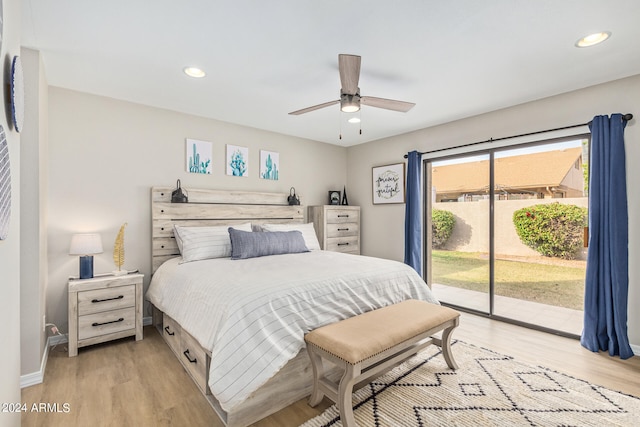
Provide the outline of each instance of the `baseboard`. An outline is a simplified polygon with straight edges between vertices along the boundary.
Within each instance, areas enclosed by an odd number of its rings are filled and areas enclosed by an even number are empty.
[[[630,344],[631,348],[635,356],[640,356],[640,345],[636,345]]]
[[[39,384],[43,382],[44,374],[48,358],[51,336],[47,340],[47,341],[41,362],[40,370],[29,374],[22,375],[20,378],[20,388],[23,388]]]
[[[47,338],[47,341],[43,355],[40,370],[29,374],[22,375],[20,378],[20,387],[23,388],[42,383],[43,381],[45,371],[50,347],[56,346],[60,344],[67,343],[68,339],[66,335],[55,335]],[[149,316],[143,318],[143,326],[153,325],[153,317]]]

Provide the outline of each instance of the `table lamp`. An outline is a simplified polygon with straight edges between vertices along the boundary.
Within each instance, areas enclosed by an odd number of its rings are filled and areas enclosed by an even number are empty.
[[[73,234],[71,241],[69,255],[80,255],[79,266],[79,279],[86,279],[93,278],[93,255],[98,254],[103,252],[101,238],[99,234]]]

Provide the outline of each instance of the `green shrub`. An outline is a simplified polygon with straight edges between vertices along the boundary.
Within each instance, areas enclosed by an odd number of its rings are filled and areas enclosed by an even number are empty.
[[[567,259],[574,259],[582,244],[583,234],[583,229],[586,225],[587,217],[587,209],[579,206],[562,204],[557,203],[541,204],[535,205],[518,210],[514,212],[513,219],[517,234],[523,243],[545,256]]]
[[[443,247],[452,234],[455,223],[455,217],[451,212],[443,210],[433,209],[432,212],[432,246],[435,248],[439,248]]]

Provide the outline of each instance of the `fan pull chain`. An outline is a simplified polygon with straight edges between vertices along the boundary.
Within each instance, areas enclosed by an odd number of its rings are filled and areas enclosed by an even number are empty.
[[[341,110],[339,110],[339,140],[342,140],[342,115],[343,115]]]

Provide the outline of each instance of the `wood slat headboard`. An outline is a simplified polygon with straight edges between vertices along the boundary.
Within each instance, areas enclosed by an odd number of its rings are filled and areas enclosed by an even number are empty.
[[[304,209],[303,205],[289,206],[287,200],[289,193],[271,193],[240,191],[232,191],[201,189],[188,189],[189,203],[171,203],[171,194],[174,188],[166,187],[152,187],[151,191],[152,237],[152,274],[165,261],[180,254],[173,233],[173,224],[193,226],[220,225],[231,225],[249,222],[253,224],[274,223],[304,223]]]

